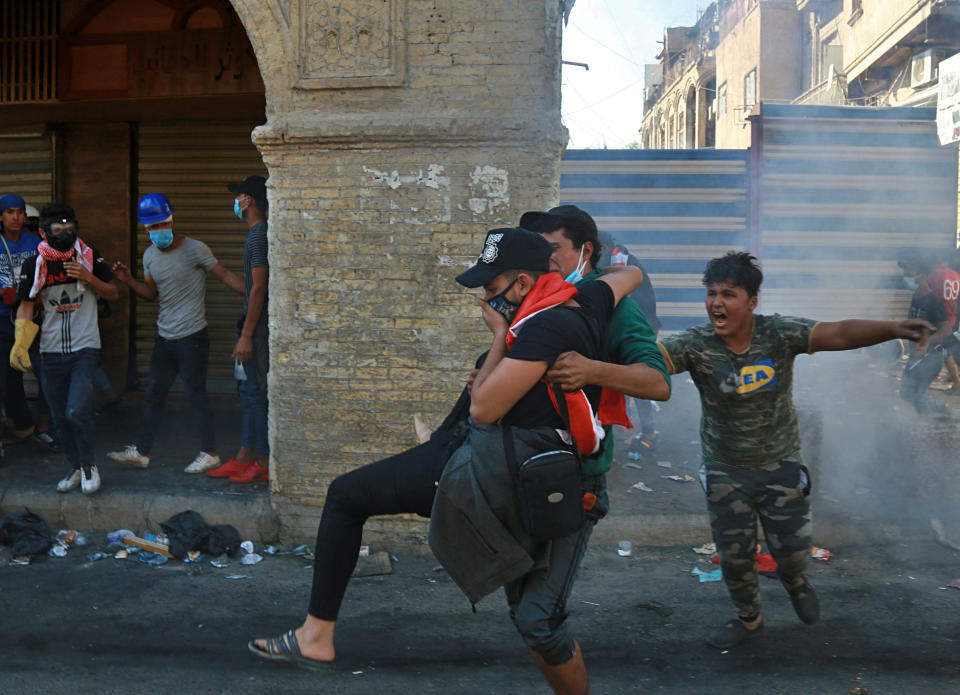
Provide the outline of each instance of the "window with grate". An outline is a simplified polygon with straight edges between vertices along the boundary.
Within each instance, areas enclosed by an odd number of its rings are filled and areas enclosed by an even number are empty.
[[[59,28],[60,0],[1,0],[0,5],[0,104],[48,102],[56,100],[56,45]]]

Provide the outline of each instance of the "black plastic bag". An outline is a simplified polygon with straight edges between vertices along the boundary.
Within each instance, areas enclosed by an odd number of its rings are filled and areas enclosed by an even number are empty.
[[[25,511],[12,514],[0,520],[0,544],[12,546],[12,556],[37,556],[46,553],[52,546],[51,532],[43,519],[25,507]]]

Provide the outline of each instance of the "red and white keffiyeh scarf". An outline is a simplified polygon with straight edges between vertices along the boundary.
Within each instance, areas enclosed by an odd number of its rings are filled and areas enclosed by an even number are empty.
[[[80,263],[88,270],[92,272],[94,259],[93,250],[78,237],[70,250],[65,252],[54,249],[45,241],[41,241],[38,247],[38,254],[35,267],[33,283],[29,295],[31,299],[35,298],[46,284],[47,274],[47,261],[59,261],[64,262],[76,259]]]
[[[603,389],[597,416],[593,411],[585,392],[581,389],[573,392],[564,392],[571,436],[576,440],[578,447],[583,454],[590,455],[597,452],[605,435],[602,424],[618,424],[628,427],[633,426],[626,414],[625,397],[617,392]],[[508,351],[526,321],[542,311],[558,306],[575,297],[578,292],[573,284],[565,281],[556,273],[547,273],[539,278],[522,303],[507,333],[506,342]],[[558,412],[560,411],[552,389],[549,389],[550,398]]]

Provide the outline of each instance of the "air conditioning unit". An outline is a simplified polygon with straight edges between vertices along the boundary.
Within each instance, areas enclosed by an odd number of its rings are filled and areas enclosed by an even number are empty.
[[[938,66],[942,57],[941,53],[932,49],[928,49],[914,55],[911,60],[911,87],[915,88],[931,82],[938,78]]]

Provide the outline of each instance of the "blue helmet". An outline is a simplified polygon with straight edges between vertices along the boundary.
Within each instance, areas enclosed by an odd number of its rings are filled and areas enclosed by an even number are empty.
[[[153,224],[164,221],[170,218],[174,212],[174,208],[163,194],[155,193],[148,193],[141,198],[138,205],[137,215],[140,222],[145,225]]]

